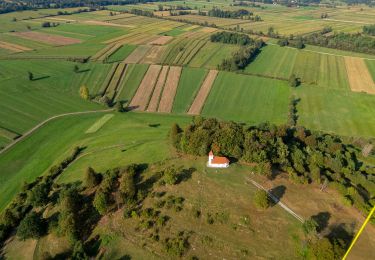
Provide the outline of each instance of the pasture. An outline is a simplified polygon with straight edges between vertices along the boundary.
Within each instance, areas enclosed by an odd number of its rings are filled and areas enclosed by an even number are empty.
[[[202,115],[208,117],[217,117],[222,119],[239,121],[254,124],[268,121],[272,123],[281,124],[285,123],[287,119],[290,89],[286,82],[282,81],[258,77],[242,75],[226,72],[220,72],[203,107]]]

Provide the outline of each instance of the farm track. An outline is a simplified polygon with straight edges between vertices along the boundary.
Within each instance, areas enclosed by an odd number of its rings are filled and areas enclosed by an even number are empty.
[[[178,85],[182,70],[182,67],[171,66],[169,70],[168,74],[163,91],[161,96],[159,105],[158,110],[158,112],[170,113],[172,110],[174,100],[177,90]]]
[[[26,132],[20,137],[13,142],[4,147],[4,149],[0,150],[0,155],[3,154],[10,149],[15,145],[20,142],[22,141],[31,135],[36,131],[51,121],[55,119],[61,118],[67,116],[82,115],[86,114],[99,113],[111,112],[114,110],[112,109],[107,109],[103,110],[98,110],[86,111],[76,112],[66,113],[58,115],[53,116],[45,120]]]
[[[133,98],[130,103],[130,107],[135,109],[136,110],[144,111],[146,108],[150,99],[153,90],[159,75],[162,66],[158,65],[151,65],[146,73],[144,77]]]
[[[218,74],[218,70],[210,70],[205,79],[195,98],[188,111],[188,114],[195,115],[200,113],[208,96],[216,78]]]
[[[163,88],[165,84],[169,69],[169,66],[163,66],[163,67],[159,75],[159,77],[153,92],[152,95],[151,99],[147,108],[147,111],[150,112],[156,112],[158,108],[159,103],[161,94],[163,90]]]

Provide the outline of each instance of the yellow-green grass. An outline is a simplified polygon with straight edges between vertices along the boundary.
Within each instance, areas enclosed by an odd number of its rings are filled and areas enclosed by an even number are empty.
[[[207,70],[198,68],[194,68],[184,67],[179,81],[179,84],[174,101],[172,112],[175,113],[184,113],[188,110],[196,95],[207,73]]]
[[[320,46],[306,45],[306,47],[302,50],[305,51],[310,51],[317,52],[323,54],[328,54],[340,56],[360,57],[362,58],[375,60],[375,55],[368,54],[355,52],[345,51],[336,49],[321,47]]]
[[[273,77],[280,78],[288,79],[292,72],[293,68],[297,55],[298,51],[294,49],[290,48],[284,48],[277,46],[271,45],[262,48],[260,54],[248,65],[244,71],[246,73],[259,74]]]
[[[11,34],[5,33],[0,33],[0,41],[3,41],[11,43],[16,44],[33,49],[37,49],[49,47],[47,44],[45,44],[38,42],[26,39],[19,37],[17,37]]]
[[[129,102],[132,98],[134,95],[144,76],[147,71],[149,65],[145,64],[128,64],[128,67],[125,73],[126,73],[123,83],[123,85],[118,87],[122,90],[121,91],[116,98],[116,101]]]
[[[95,133],[105,125],[114,115],[115,114],[107,114],[99,118],[91,127],[87,129],[85,133],[87,134],[91,134]]]
[[[214,83],[208,98],[205,103],[202,113],[203,116],[216,117],[224,119],[250,123],[258,123],[267,121],[278,124],[286,123],[287,118],[290,89],[285,81],[271,79],[226,72],[220,72]]]
[[[80,180],[85,169],[90,165],[100,171],[110,168],[135,162],[142,163],[147,163],[159,161],[170,156],[170,148],[167,136],[169,129],[174,122],[184,125],[191,121],[191,117],[161,115],[144,113],[132,113],[118,114],[94,134],[84,134],[87,129],[103,116],[103,113],[90,114],[64,117],[50,122],[0,156],[0,191],[2,195],[0,199],[0,212],[20,189],[23,181],[32,181],[38,176],[45,174],[52,165],[58,163],[69,155],[75,146],[87,147],[83,152],[83,157],[72,164],[69,168],[61,177],[61,181]]]
[[[74,73],[73,70],[75,64],[71,62],[39,61],[11,60],[0,61],[0,66],[2,70],[0,77],[0,125],[5,128],[21,134],[34,126],[38,123],[54,115],[63,113],[98,109],[102,109],[102,107],[91,102],[82,100],[79,96],[78,92],[80,85],[74,84],[76,77],[81,77],[84,73]],[[28,70],[34,74],[34,80],[30,81],[28,78]]]
[[[296,94],[302,100],[297,104],[298,116],[298,124],[312,129],[325,131],[347,136],[352,136],[375,137],[375,120],[374,116],[375,110],[375,96],[361,93],[353,93],[353,92],[305,86],[296,89]]]
[[[372,76],[374,83],[375,81],[375,60],[366,60],[366,63],[369,71]]]
[[[224,59],[227,59],[232,57],[232,54],[240,48],[239,46],[230,44],[221,44],[221,45],[219,48],[218,52],[215,53],[215,55],[211,56],[211,58],[205,62],[204,67],[207,68],[212,69],[216,69],[218,65],[220,65]]]
[[[128,57],[130,53],[131,53],[135,50],[137,46],[133,45],[124,45],[114,53],[113,54],[109,56],[108,61],[110,63],[123,61],[126,57]]]
[[[8,144],[10,143],[10,140],[9,139],[2,136],[0,136],[0,150]]]
[[[19,134],[18,134],[7,129],[3,128],[0,125],[0,136],[3,137],[4,137],[10,140],[17,139],[15,138],[19,137]]]
[[[216,56],[216,53],[219,52],[219,51],[222,46],[222,44],[209,42],[204,46],[202,48],[195,56],[191,61],[189,64],[189,66],[194,67],[203,67],[209,60],[215,56]]]
[[[293,73],[298,77],[306,84],[312,84],[320,86],[326,88],[349,90],[348,78],[345,66],[345,62],[343,57],[322,54],[316,53],[311,52],[299,51],[294,65]]]

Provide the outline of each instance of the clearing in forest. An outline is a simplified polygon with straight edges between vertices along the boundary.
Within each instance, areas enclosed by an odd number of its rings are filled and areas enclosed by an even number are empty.
[[[200,113],[207,98],[210,92],[212,86],[217,76],[218,72],[217,70],[210,70],[201,87],[190,108],[188,112],[188,114],[200,114]]]
[[[158,77],[160,71],[162,67],[163,66],[157,65],[151,65],[148,70],[140,85],[131,102],[130,103],[130,107],[135,109],[138,110],[144,111],[146,108]]]
[[[170,113],[172,109],[173,105],[173,103],[176,93],[182,69],[182,67],[171,66],[169,70],[168,76],[166,80],[165,84],[158,109],[158,112],[163,112]]]
[[[160,98],[167,76],[169,70],[169,66],[163,66],[163,68],[160,74],[154,90],[149,104],[147,110],[147,111],[151,112],[155,112],[157,111]]]
[[[142,59],[151,47],[152,46],[145,45],[141,45],[133,51],[124,61],[124,63],[132,64],[137,63]]]
[[[346,68],[348,75],[350,87],[352,91],[357,92],[365,92],[371,94],[375,94],[375,84],[370,73],[369,72],[367,67],[363,59],[359,58],[351,57],[345,57],[345,62]]]
[[[59,46],[75,44],[81,43],[81,40],[64,36],[54,35],[43,33],[32,31],[29,31],[25,32],[16,32],[11,34],[13,35],[30,40],[54,45]]]
[[[0,48],[9,50],[13,52],[19,52],[28,51],[32,50],[32,49],[19,45],[11,43],[0,41]]]

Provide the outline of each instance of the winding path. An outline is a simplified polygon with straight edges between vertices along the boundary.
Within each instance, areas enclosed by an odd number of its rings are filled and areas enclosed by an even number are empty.
[[[1,150],[0,151],[0,155],[4,153],[18,143],[25,139],[32,134],[37,130],[52,120],[67,116],[75,115],[79,115],[97,113],[110,112],[114,110],[112,109],[106,109],[104,110],[98,110],[86,111],[76,112],[66,113],[58,115],[53,116],[45,120],[23,134],[23,135],[6,146]]]

